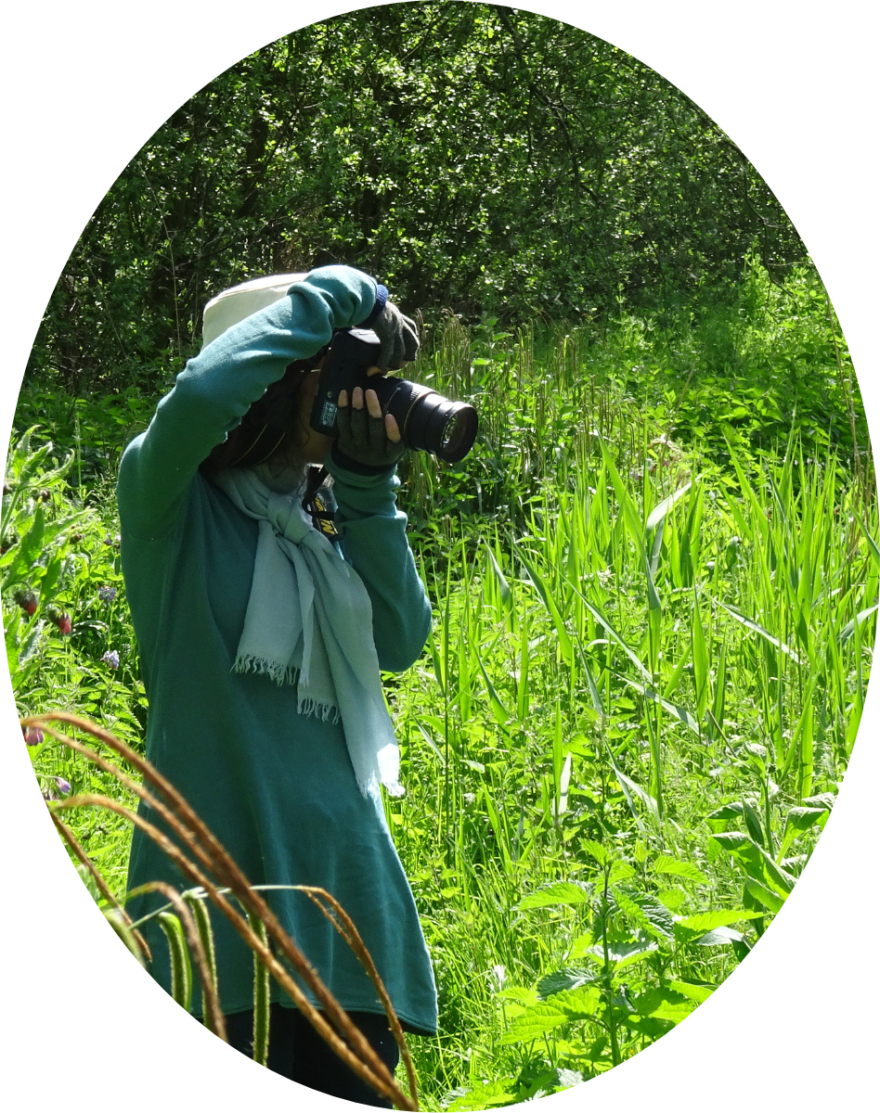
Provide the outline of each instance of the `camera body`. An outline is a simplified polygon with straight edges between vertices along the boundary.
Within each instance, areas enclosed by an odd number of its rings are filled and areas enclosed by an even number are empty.
[[[473,446],[478,426],[477,411],[468,404],[450,401],[430,388],[393,376],[367,376],[367,370],[376,363],[380,348],[378,338],[371,330],[352,329],[336,332],[322,367],[310,416],[311,428],[328,436],[337,436],[337,399],[344,389],[350,399],[355,386],[375,390],[384,415],[389,412],[396,419],[404,443],[410,448],[431,452],[446,462],[454,463],[464,458]]]

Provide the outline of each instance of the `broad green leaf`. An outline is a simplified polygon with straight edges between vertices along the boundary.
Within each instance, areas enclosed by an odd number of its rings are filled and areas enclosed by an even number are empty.
[[[570,1020],[569,1014],[548,1002],[541,1002],[528,1008],[525,1012],[514,1018],[507,1030],[502,1036],[500,1042],[505,1045],[535,1040]]]
[[[566,968],[543,976],[538,983],[538,992],[542,999],[563,991],[574,989],[593,983],[598,976],[595,972],[585,968]]]
[[[720,910],[713,912],[700,913],[680,919],[674,923],[674,935],[677,942],[682,943],[698,942],[708,933],[722,927],[745,920],[757,918],[762,914],[751,910],[740,909],[736,910]]]
[[[573,960],[584,958],[593,958],[596,956],[592,953],[592,949],[595,944],[595,937],[590,931],[574,938],[571,942],[568,957]]]
[[[667,987],[658,987],[636,997],[634,1001],[635,1007],[639,1016],[668,1020],[678,1023],[685,1019],[697,1007],[697,1003],[688,996]]]
[[[658,943],[645,933],[637,937],[620,938],[612,937],[608,942],[608,955],[609,961],[620,967],[640,960],[658,949]],[[585,954],[604,962],[604,948],[600,941],[586,950]]]
[[[703,872],[691,863],[678,861],[666,855],[658,855],[651,864],[651,871],[665,875],[676,876],[699,883],[708,883],[709,879]]]
[[[589,900],[593,891],[593,885],[576,881],[560,881],[548,884],[522,898],[515,907],[520,910],[555,906],[557,905],[572,906],[581,905]]]
[[[627,880],[635,876],[636,870],[630,863],[622,861],[617,861],[612,864],[608,877],[609,884],[614,885]]]
[[[830,813],[836,801],[835,793],[825,792],[805,799],[801,802],[805,807],[816,808],[823,808]]]
[[[723,805],[714,810],[706,816],[706,820],[712,824],[720,822],[726,822],[731,819],[736,818],[741,818],[743,814],[743,805],[741,801],[734,801]]]
[[[746,940],[743,934],[731,928],[722,926],[709,932],[695,940],[696,945],[703,946],[712,946],[727,945],[735,943],[742,943]]]
[[[675,1021],[661,1019],[655,1016],[647,1017],[640,1016],[636,1013],[632,1013],[624,1018],[624,1022],[627,1026],[653,1042],[671,1030],[675,1025]]]
[[[500,1080],[485,1082],[461,1093],[452,1102],[445,1106],[449,1113],[464,1113],[509,1105],[514,1103],[517,1099],[517,1084],[514,1078],[506,1078]]]
[[[745,880],[745,888],[752,897],[770,911],[775,914],[780,911],[785,901],[786,897],[755,880],[750,877]]]
[[[600,989],[593,985],[584,984],[573,988],[560,990],[552,995],[552,1005],[565,1012],[569,1018],[573,1020],[594,1016],[601,1004],[603,995]]]
[[[651,929],[663,936],[669,938],[673,937],[674,921],[673,916],[669,909],[653,895],[645,893],[632,894],[634,900]]]
[[[537,990],[533,988],[528,988],[517,986],[506,986],[497,993],[497,998],[513,1001],[524,1007],[529,1007],[538,1003],[539,997]]]
[[[751,879],[770,888],[783,900],[794,887],[795,878],[779,867],[761,847],[746,835],[738,832],[725,832],[709,836],[733,855]]]
[[[584,851],[594,858],[603,866],[611,862],[611,856],[609,852],[602,844],[592,840],[585,839],[581,841],[581,846]]]
[[[825,820],[829,814],[826,808],[802,807],[791,807],[787,814],[785,836],[790,829],[795,832],[805,832],[821,821]]]
[[[32,564],[41,551],[45,529],[45,517],[42,505],[38,503],[32,524],[20,542],[18,548],[18,556],[21,563],[27,567]]]
[[[669,989],[691,999],[697,1004],[701,1004],[711,996],[716,987],[712,986],[697,985],[692,983],[675,980],[669,982]]]

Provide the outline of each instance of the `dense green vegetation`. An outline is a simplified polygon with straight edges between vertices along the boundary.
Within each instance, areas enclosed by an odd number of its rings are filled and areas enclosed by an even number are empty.
[[[419,376],[478,405],[483,423],[477,449],[454,469],[422,456],[407,458],[402,500],[410,515],[413,545],[436,606],[434,633],[421,663],[386,686],[402,742],[406,798],[388,803],[389,820],[421,908],[441,993],[441,1033],[413,1043],[423,1102],[426,1108],[495,1106],[564,1087],[608,1069],[678,1023],[735,968],[778,911],[802,870],[830,811],[858,728],[870,668],[880,571],[877,510],[861,412],[842,338],[808,271],[795,276],[784,299],[755,262],[728,321],[657,329],[655,319],[627,314],[596,329],[507,330],[487,317],[474,330],[447,316],[416,365]],[[27,383],[18,409],[19,437],[42,410],[44,426],[11,453],[4,501],[3,599],[10,668],[23,714],[58,708],[85,713],[140,748],[145,704],[119,569],[111,478],[130,423],[145,419],[155,400],[132,394],[97,406]],[[73,821],[76,835],[119,897],[124,887],[128,830],[117,818],[86,808]],[[110,778],[47,741],[31,749],[45,793],[117,791]],[[724,386],[736,366],[753,367],[760,407]],[[725,336],[727,363],[711,364],[714,334]],[[46,447],[46,435],[73,454]]]
[[[482,426],[474,453],[454,468],[411,454],[400,467],[413,547],[436,608],[432,639],[418,665],[385,685],[402,746],[406,797],[388,802],[387,815],[421,911],[441,990],[441,1034],[412,1042],[424,1108],[472,1109],[524,1100],[608,1070],[683,1020],[749,953],[799,878],[832,807],[858,729],[876,636],[880,527],[866,423],[844,339],[824,289],[787,217],[743,155],[683,94],[625,54],[579,30],[508,8],[429,1],[357,12],[298,32],[241,61],[176,112],[120,177],[87,226],[48,307],[20,398],[4,487],[0,569],[8,661],[21,714],[63,709],[89,716],[141,752],[147,709],[120,570],[113,486],[119,455],[198,344],[201,305],[222,287],[249,276],[334,260],[359,266],[387,282],[406,311],[421,314],[423,351],[408,373],[478,407]],[[111,777],[32,732],[31,755],[46,798],[93,791],[133,802]],[[119,817],[86,807],[68,815],[76,836],[117,897],[123,897],[129,829]]]
[[[380,276],[401,302],[430,313],[446,306],[473,319],[482,309],[509,322],[537,318],[585,321],[619,306],[699,310],[733,290],[752,248],[777,281],[807,253],[768,187],[732,142],[681,92],[626,53],[574,27],[501,6],[427,1],[358,11],[299,31],[242,60],[181,107],[141,150],[96,209],[58,284],[34,350],[31,372],[50,372],[80,392],[97,383],[125,386],[162,380],[172,359],[189,356],[198,343],[202,305],[219,289],[255,274],[307,269],[317,262],[341,261]]]

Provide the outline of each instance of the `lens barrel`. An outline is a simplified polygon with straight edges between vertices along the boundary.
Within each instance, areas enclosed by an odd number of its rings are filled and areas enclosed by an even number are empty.
[[[310,425],[317,431],[333,436],[338,432],[336,423],[337,401],[341,389],[350,395],[355,386],[374,390],[384,413],[390,413],[396,420],[404,442],[409,448],[431,452],[446,462],[455,463],[464,458],[473,446],[478,431],[478,416],[475,408],[465,403],[451,401],[428,387],[391,376],[366,376],[365,371],[376,362],[380,345],[372,331],[351,329],[336,334],[322,369],[310,417]]]
[[[457,463],[471,451],[478,429],[478,417],[475,408],[465,403],[450,401],[432,389],[406,380],[376,376],[361,384],[364,388],[374,389],[384,412],[395,417],[403,439],[408,447],[433,453],[446,462]]]

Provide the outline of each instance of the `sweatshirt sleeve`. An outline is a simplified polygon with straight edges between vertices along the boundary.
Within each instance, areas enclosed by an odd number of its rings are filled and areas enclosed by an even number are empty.
[[[310,357],[331,341],[334,329],[354,327],[366,319],[375,305],[376,281],[351,267],[331,266],[314,270],[302,281],[291,286],[286,296],[228,329],[189,361],[177,378],[174,387],[160,402],[148,430],[129,444],[121,461],[117,487],[121,523],[130,534],[146,539],[160,537],[172,528],[190,485],[203,459],[238,425],[253,402],[257,401],[271,384],[282,377],[290,361]]]
[[[418,573],[406,535],[406,515],[396,507],[395,493],[401,482],[392,471],[377,476],[357,474],[342,467],[329,456],[326,465],[334,480],[333,491],[337,506],[335,520],[344,557],[361,576],[372,603],[374,640],[381,669],[391,672],[403,672],[418,659],[428,638],[432,619],[431,606]]]

